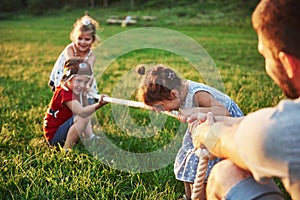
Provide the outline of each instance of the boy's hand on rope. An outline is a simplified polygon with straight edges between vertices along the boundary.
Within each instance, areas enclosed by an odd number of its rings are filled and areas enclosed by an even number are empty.
[[[108,95],[104,94],[99,95],[100,97],[98,101],[98,107],[99,105],[98,109],[99,108],[109,103],[110,102],[107,102],[103,99],[106,97],[108,97]]]
[[[99,102],[103,105],[110,103],[108,102],[107,102],[103,99],[106,97],[110,97],[106,94],[102,94],[100,95],[101,97],[99,100]]]

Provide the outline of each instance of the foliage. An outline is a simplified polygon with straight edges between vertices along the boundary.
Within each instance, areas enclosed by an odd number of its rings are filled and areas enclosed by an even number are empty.
[[[2,0],[0,3],[0,12],[2,12],[0,16],[3,18],[7,18],[11,16],[11,13],[29,13],[33,15],[44,15],[54,10],[61,9],[65,9],[69,10],[79,8],[90,9],[107,7],[120,9],[124,11],[136,11],[140,9],[172,9],[176,7],[195,7],[200,9],[204,8],[208,5],[215,7],[222,7],[226,5],[233,5],[241,10],[248,10],[250,13],[258,2],[258,0],[253,1],[245,0],[227,0],[223,1],[213,0],[180,0],[176,1],[172,0],[134,0],[129,2],[122,0],[92,0],[88,1],[72,0]],[[184,11],[178,14],[186,16],[188,13]]]

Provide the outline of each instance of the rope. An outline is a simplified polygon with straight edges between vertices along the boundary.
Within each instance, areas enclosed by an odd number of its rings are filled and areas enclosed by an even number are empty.
[[[205,188],[204,181],[207,169],[209,157],[209,153],[207,149],[197,149],[195,152],[195,154],[199,157],[199,161],[197,169],[196,177],[194,182],[193,187],[191,198],[193,200],[202,200],[201,197],[205,197],[205,194],[203,194],[205,190]]]
[[[144,109],[153,110],[153,108],[152,107],[147,105],[142,102],[137,101],[129,100],[124,99],[116,98],[106,96],[102,99],[106,102],[114,104],[123,105],[131,107],[141,108]],[[180,118],[180,114],[178,111],[174,110],[170,111],[161,111],[160,113],[167,115],[171,117],[178,118],[176,119]],[[101,95],[93,93],[90,93],[88,94],[97,99],[100,99],[101,97]]]

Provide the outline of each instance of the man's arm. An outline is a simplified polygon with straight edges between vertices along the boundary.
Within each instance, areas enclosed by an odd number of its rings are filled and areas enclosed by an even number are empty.
[[[281,146],[277,147],[270,138],[270,135],[274,135],[274,132],[285,132],[278,129],[282,126],[274,119],[274,114],[276,113],[276,109],[272,108],[266,108],[249,114],[242,118],[223,118],[224,120],[218,117],[213,117],[211,113],[207,115],[205,123],[202,115],[202,123],[191,128],[194,147],[199,148],[201,144],[205,145],[211,153],[218,157],[229,159],[240,167],[246,170],[250,170],[258,181],[264,177],[270,177],[275,174],[281,177],[281,173],[286,170],[287,167],[283,157],[277,158],[275,152],[271,152],[267,149],[282,148]]]
[[[193,143],[196,148],[200,148],[201,144],[204,144],[212,154],[218,157],[224,158],[228,158],[238,165],[240,167],[247,170],[248,169],[242,158],[241,158],[235,142],[235,136],[237,132],[239,125],[243,118],[219,117],[213,117],[210,112],[207,116],[207,120],[196,127],[192,128],[192,133]]]

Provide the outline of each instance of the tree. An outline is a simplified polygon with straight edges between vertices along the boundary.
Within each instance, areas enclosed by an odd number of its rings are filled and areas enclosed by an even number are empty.
[[[108,7],[108,0],[104,0],[103,5],[105,8]]]
[[[95,0],[90,0],[90,7],[92,10],[95,6]]]
[[[130,0],[130,7],[133,8],[134,8],[134,0]]]

